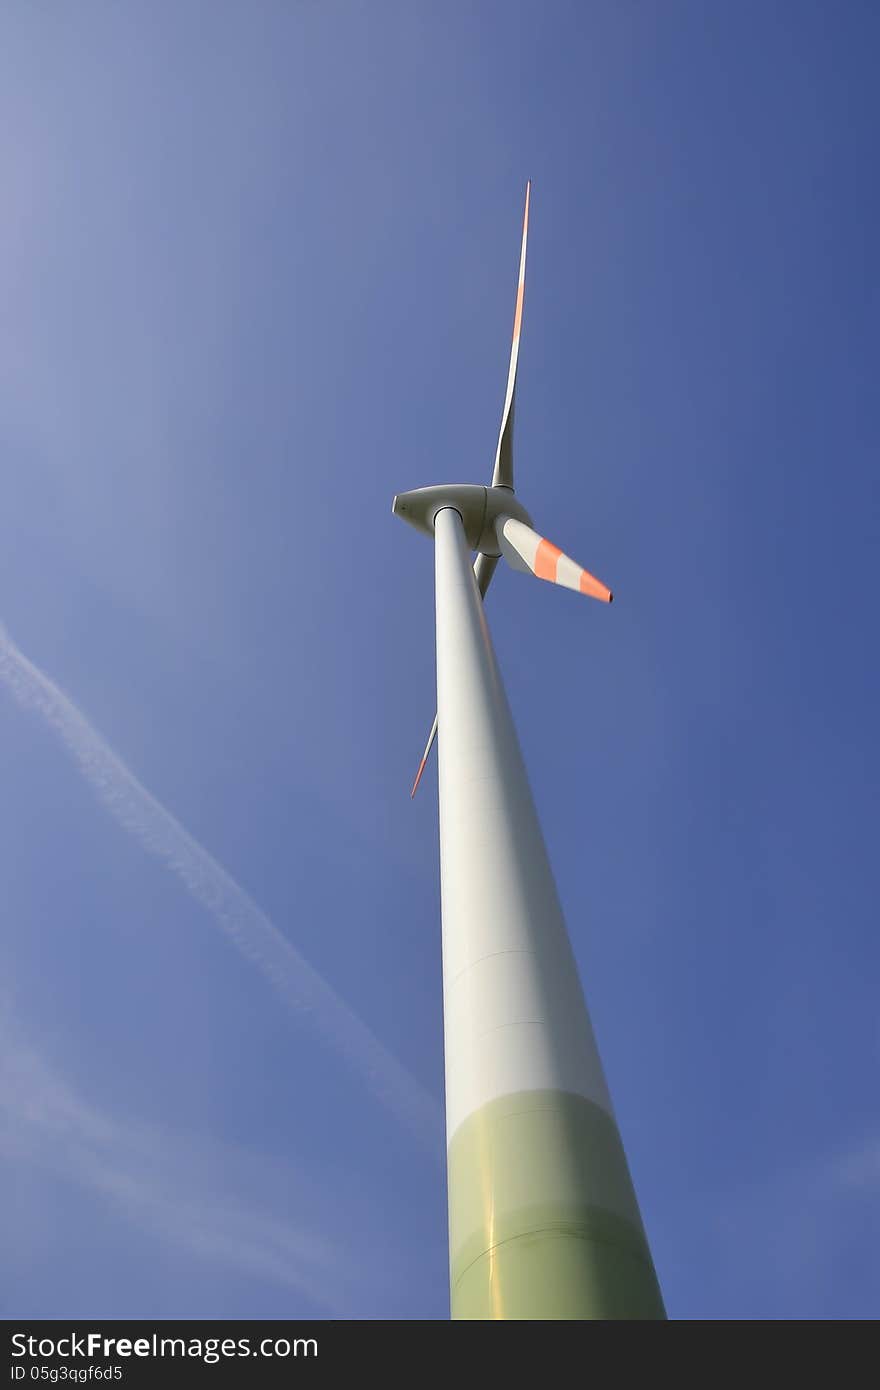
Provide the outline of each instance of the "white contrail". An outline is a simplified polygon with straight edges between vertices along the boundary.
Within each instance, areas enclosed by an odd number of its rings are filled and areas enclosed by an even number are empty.
[[[39,712],[59,736],[114,817],[149,851],[173,871],[197,901],[206,907],[239,950],[265,974],[285,1001],[301,1014],[306,1014],[317,1031],[365,1077],[376,1095],[430,1148],[439,1151],[441,1118],[438,1104],[410,1075],[314,969],[303,958],[231,876],[142,785],[61,690],[19,650],[0,623],[0,676],[22,707]]]
[[[217,1140],[163,1130],[99,1108],[27,1043],[4,999],[0,997],[0,1161],[4,1183],[52,1173],[87,1190],[160,1245],[261,1280],[270,1280],[303,1293],[334,1317],[363,1317],[365,1307],[378,1307],[411,1276],[405,1257],[393,1240],[383,1240],[382,1269],[366,1271],[361,1244],[381,1238],[381,1213],[371,1212],[369,1196],[353,1180],[329,1185],[298,1163],[280,1162]],[[17,1250],[30,1251],[34,1243],[26,1208],[4,1212],[4,1251],[13,1261]]]

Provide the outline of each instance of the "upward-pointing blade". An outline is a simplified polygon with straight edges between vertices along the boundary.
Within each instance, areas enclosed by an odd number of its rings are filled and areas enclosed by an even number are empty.
[[[519,276],[513,330],[513,336],[506,394],[491,486],[505,486],[513,489],[513,459],[512,444],[516,379],[523,304],[529,210],[530,180],[526,188],[526,193]]]
[[[492,556],[479,553],[474,563],[474,569],[475,577],[480,594],[484,598],[498,563],[499,556]],[[411,800],[415,796],[436,736],[438,727],[438,717],[435,713],[434,719],[411,792]]]

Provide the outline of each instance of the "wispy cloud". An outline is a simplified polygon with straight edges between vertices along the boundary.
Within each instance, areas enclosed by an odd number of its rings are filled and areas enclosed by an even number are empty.
[[[0,1013],[0,1157],[63,1176],[107,1203],[150,1238],[195,1257],[296,1290],[332,1314],[350,1316],[377,1292],[364,1280],[362,1255],[355,1248],[326,1234],[356,1224],[348,1211],[340,1221],[339,1204],[351,1203],[342,1185],[329,1193],[288,1163],[276,1174],[257,1156],[224,1146],[205,1147],[185,1137],[110,1116],[85,1100],[25,1039],[6,1013]],[[258,1208],[240,1196],[241,1186],[266,1196],[275,1185],[284,1192],[284,1216],[267,1205]],[[296,1226],[289,1219],[291,1200],[296,1211]]]
[[[715,1285],[714,1297],[734,1317],[863,1317],[868,1307],[877,1308],[878,1292],[873,1236],[880,1213],[880,1137],[863,1135],[844,1145],[805,1157],[788,1167],[695,1200],[703,1212],[702,1235],[710,1237],[710,1245],[692,1257],[705,1261],[705,1283]]]
[[[365,1078],[375,1095],[427,1146],[438,1153],[442,1121],[438,1104],[377,1039],[375,1035],[296,950],[261,909],[213,857],[140,782],[59,687],[20,651],[0,624],[0,677],[23,708],[39,713],[60,738],[110,813],[142,846],[173,872],[195,900],[205,907],[236,948],[264,974],[287,1005],[303,1018]]]
[[[828,1168],[828,1181],[834,1183],[842,1193],[874,1193],[880,1196],[880,1138],[876,1136],[853,1145],[847,1150],[837,1155]]]

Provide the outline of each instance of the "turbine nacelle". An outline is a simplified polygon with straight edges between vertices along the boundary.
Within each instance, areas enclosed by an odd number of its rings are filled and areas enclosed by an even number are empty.
[[[494,487],[464,484],[447,484],[420,488],[396,495],[392,505],[392,513],[433,539],[435,515],[445,507],[452,507],[461,516],[468,545],[471,549],[483,554],[497,557],[503,552],[497,523],[500,518],[513,518],[530,527],[531,517],[509,488],[504,486]]]

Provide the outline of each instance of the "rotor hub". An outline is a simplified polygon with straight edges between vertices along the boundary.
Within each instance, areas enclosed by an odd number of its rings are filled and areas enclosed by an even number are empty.
[[[501,552],[495,525],[499,517],[512,517],[531,527],[531,518],[510,488],[462,484],[447,484],[420,488],[395,495],[392,506],[392,513],[433,539],[435,517],[443,508],[452,507],[461,516],[469,548],[484,554],[498,556]]]

